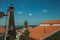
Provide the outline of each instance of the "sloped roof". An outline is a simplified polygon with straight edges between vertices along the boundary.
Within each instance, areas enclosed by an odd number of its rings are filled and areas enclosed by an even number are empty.
[[[39,24],[60,24],[60,20],[48,20],[44,21],[41,23]]]
[[[30,34],[30,38],[32,38],[36,40],[40,40],[42,37],[46,36],[59,29],[60,29],[60,26],[38,26],[33,28],[29,27],[27,29],[29,30]],[[4,33],[5,32],[5,28],[4,27],[0,27],[0,33]],[[21,30],[22,30],[22,29],[21,28]],[[21,32],[21,31],[20,30],[20,32]]]
[[[57,30],[60,29],[60,26],[38,26],[34,28],[33,29],[30,34],[30,37],[35,38],[33,39],[39,40],[43,37],[48,35]]]
[[[28,29],[30,33],[30,38],[32,38],[36,40],[40,40],[42,37],[46,36],[59,29],[60,29],[60,26],[36,26],[38,27],[30,28],[28,26]]]
[[[41,40],[60,40],[60,29],[57,30],[48,35],[41,38]]]
[[[5,33],[5,27],[1,26],[0,27],[0,33]]]

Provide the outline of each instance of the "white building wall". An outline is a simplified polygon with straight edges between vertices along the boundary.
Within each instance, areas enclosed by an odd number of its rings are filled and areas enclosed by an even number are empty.
[[[49,24],[40,24],[40,26],[60,26],[60,24],[51,24],[53,25]]]
[[[17,40],[19,40],[19,37],[23,34],[21,32],[17,32],[16,39]]]
[[[40,26],[50,26],[50,24],[40,24]]]
[[[60,26],[60,24],[53,24],[53,26]]]

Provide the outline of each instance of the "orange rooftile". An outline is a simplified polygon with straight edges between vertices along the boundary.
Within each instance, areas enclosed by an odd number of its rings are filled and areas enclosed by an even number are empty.
[[[0,33],[5,33],[5,27],[0,26]]]
[[[59,29],[60,29],[60,26],[38,26],[33,28],[29,27],[28,28],[28,29],[30,33],[30,38],[32,38],[36,40],[40,40],[42,37],[46,36]],[[20,31],[21,31],[21,30],[20,29]]]
[[[42,37],[46,36],[59,29],[60,29],[60,26],[56,27],[58,26],[38,26],[34,28],[33,29],[30,33],[30,37],[31,37],[36,40],[40,40]]]
[[[42,24],[60,24],[60,20],[47,20],[41,23]]]

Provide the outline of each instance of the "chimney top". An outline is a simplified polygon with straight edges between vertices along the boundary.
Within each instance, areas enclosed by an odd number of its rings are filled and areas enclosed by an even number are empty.
[[[13,4],[10,4],[10,7],[13,7]]]

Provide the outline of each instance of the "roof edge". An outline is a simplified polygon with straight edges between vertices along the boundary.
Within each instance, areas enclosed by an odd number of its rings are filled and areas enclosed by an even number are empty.
[[[42,40],[50,36],[59,31],[60,31],[60,29],[57,30],[49,34],[48,35],[41,38],[39,39]]]

